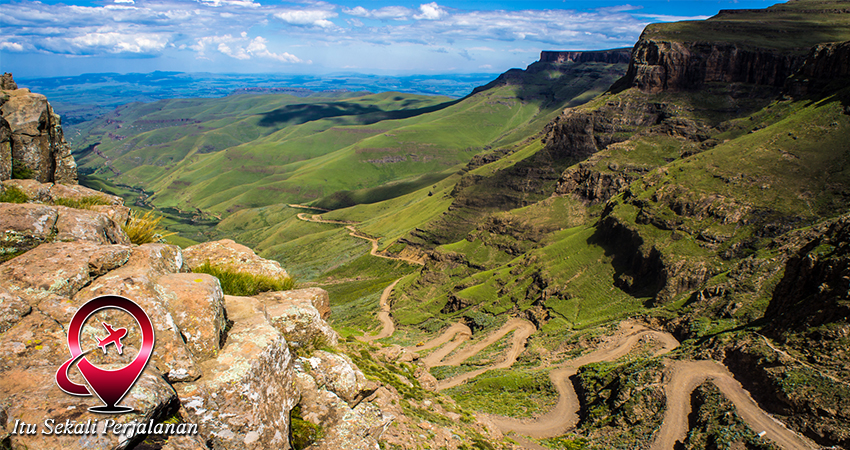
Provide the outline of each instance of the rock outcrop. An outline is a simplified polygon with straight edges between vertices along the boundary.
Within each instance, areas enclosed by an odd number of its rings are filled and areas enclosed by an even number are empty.
[[[44,183],[49,182],[72,184],[77,184],[76,165],[69,145],[64,139],[60,118],[53,110],[45,96],[32,93],[27,89],[19,89],[10,74],[4,74],[0,86],[0,181],[11,179],[13,164],[19,165],[21,171],[28,171],[27,178],[32,178]]]
[[[656,93],[664,91],[694,91],[711,82],[732,83],[745,83],[780,88],[784,85],[786,79],[800,67],[803,57],[778,50],[741,48],[733,43],[687,42],[647,39],[642,37],[635,46],[626,76],[616,84],[615,88],[636,87],[647,93]]]
[[[627,64],[630,62],[631,48],[614,49],[597,51],[541,51],[539,62],[557,63],[576,62],[584,63],[587,62],[598,62],[612,64]]]
[[[821,92],[832,86],[839,89],[846,86],[850,77],[850,41],[847,42],[817,45],[809,53],[798,72],[786,81],[785,90],[792,95],[802,95]]]
[[[0,203],[0,226],[5,246],[23,242],[12,259],[0,264],[0,441],[12,448],[122,449],[140,442],[147,435],[132,432],[66,436],[11,434],[17,420],[41,426],[45,419],[83,423],[104,418],[86,409],[100,403],[96,398],[70,396],[60,391],[53,379],[58,368],[69,358],[65,326],[84,302],[101,295],[120,295],[131,299],[143,308],[154,324],[156,343],[146,371],[122,403],[136,409],[134,413],[116,416],[117,423],[161,421],[171,416],[198,427],[198,434],[173,439],[164,449],[290,449],[290,410],[300,402],[313,410],[334,411],[329,416],[310,416],[327,430],[325,449],[357,439],[361,448],[378,448],[372,429],[390,423],[378,407],[362,400],[376,389],[350,359],[334,351],[340,338],[327,322],[330,312],[327,292],[318,288],[265,293],[252,297],[224,296],[217,277],[191,273],[187,261],[214,261],[249,273],[279,276],[286,273],[278,263],[260,258],[249,249],[229,240],[200,244],[183,251],[175,246],[159,243],[132,245],[115,219],[101,212],[48,204],[59,199],[78,199],[103,195],[79,186],[40,183],[33,180],[7,180],[0,186],[22,192],[35,203]],[[129,329],[122,355],[97,352],[86,355],[93,364],[127,365],[140,348],[137,325],[132,318],[117,311],[106,311],[91,320]],[[91,323],[82,329],[84,350],[103,333]],[[123,208],[119,199],[103,196],[100,207]],[[73,369],[70,377],[78,383],[84,382]]]

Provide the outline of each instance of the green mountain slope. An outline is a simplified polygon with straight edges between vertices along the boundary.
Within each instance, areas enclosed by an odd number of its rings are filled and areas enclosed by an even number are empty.
[[[276,95],[256,96],[242,95],[216,99],[171,100],[122,107],[93,126],[85,143],[78,144],[80,166],[98,176],[153,192],[149,200],[156,206],[219,213],[285,202],[301,203],[327,198],[320,203],[332,208],[387,199],[438,181],[436,174],[464,163],[493,146],[506,146],[520,141],[535,133],[565,106],[586,100],[604,89],[625,70],[622,65],[589,63],[572,65],[546,65],[520,79],[504,78],[461,100],[393,93],[374,94],[338,99],[300,98]],[[382,186],[386,188],[360,192]]]
[[[722,361],[765,410],[823,446],[850,444],[850,414],[846,354],[848,260],[843,241],[850,204],[850,150],[850,43],[829,44],[832,39],[847,39],[842,5],[802,0],[759,12],[723,13],[709,21],[650,26],[636,46],[628,74],[604,94],[560,114],[533,139],[477,157],[451,177],[397,199],[322,213],[324,219],[361,221],[356,228],[377,237],[385,254],[424,255],[425,267],[412,272],[399,270],[373,284],[369,294],[339,291],[337,308],[347,313],[339,325],[369,326],[350,311],[378,309],[376,294],[394,278],[403,277],[390,298],[396,333],[384,343],[405,345],[428,340],[459,320],[471,327],[475,339],[495,331],[513,317],[526,318],[538,327],[511,373],[494,371],[480,377],[474,402],[469,390],[450,390],[458,401],[484,412],[503,413],[486,398],[529,395],[515,377],[534,377],[576,349],[574,342],[589,341],[626,316],[670,331],[683,343],[671,358]],[[628,360],[583,367],[580,382],[595,389],[585,393],[577,433],[603,448],[639,448],[653,441],[660,407],[657,395],[635,394],[635,384],[661,382],[663,367],[659,359],[635,356]],[[299,244],[278,243],[289,235],[256,230],[242,234],[270,256],[307,268],[305,244],[320,245],[323,262],[302,272],[330,289],[341,272],[381,278],[341,248],[367,244],[349,236],[340,225],[307,223],[280,209],[289,219],[268,229],[290,230]],[[725,409],[701,387],[701,414],[687,443],[693,449],[708,441],[754,448],[773,448],[739,421],[727,421],[714,413]],[[787,32],[786,40],[758,40],[762,21]],[[440,380],[479,366],[472,365],[430,371]],[[738,36],[714,30],[736,29],[745,30]]]

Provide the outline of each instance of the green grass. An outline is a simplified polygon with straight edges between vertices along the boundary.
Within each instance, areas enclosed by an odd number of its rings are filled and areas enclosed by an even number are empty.
[[[161,242],[171,234],[161,227],[160,223],[164,217],[157,214],[152,211],[148,211],[143,214],[139,214],[135,211],[131,211],[130,217],[127,223],[121,226],[132,243],[138,245],[150,243]]]
[[[94,206],[105,205],[111,204],[111,202],[100,196],[88,196],[79,199],[65,198],[53,198],[53,204],[55,205],[64,206],[79,209],[90,209]]]
[[[519,371],[512,369],[489,370],[465,384],[445,391],[450,396],[457,401],[459,406],[475,411],[512,417],[526,418],[545,413],[556,405],[558,394],[548,377],[548,372],[544,370],[530,371]]]
[[[274,277],[238,271],[227,267],[214,266],[207,262],[202,265],[194,269],[193,272],[209,274],[219,279],[224,294],[238,296],[252,296],[262,292],[273,291],[283,291],[293,289],[295,285],[294,279],[287,277]]]
[[[3,190],[0,194],[0,203],[25,203],[29,201],[29,197],[22,191],[18,187],[11,185],[6,185],[8,186],[3,186]]]
[[[290,442],[294,450],[301,450],[305,449],[314,443],[320,440],[324,435],[324,431],[322,427],[314,424],[303,419],[300,405],[296,405],[290,412]]]

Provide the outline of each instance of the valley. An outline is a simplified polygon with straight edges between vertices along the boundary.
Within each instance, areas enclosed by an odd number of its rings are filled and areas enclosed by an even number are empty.
[[[406,92],[331,92],[295,93],[240,91],[221,98],[171,98],[122,105],[97,118],[76,122],[73,148],[82,184],[121,196],[128,205],[163,213],[173,243],[185,248],[206,240],[231,239],[280,264],[303,287],[324,289],[329,295],[329,323],[339,335],[337,350],[363,371],[396,419],[380,425],[380,448],[529,449],[791,449],[850,448],[850,290],[850,25],[845,1],[797,0],[758,10],[722,11],[709,19],[648,25],[631,51],[547,52],[525,69],[512,69],[461,98]],[[315,435],[309,448],[327,448]]]

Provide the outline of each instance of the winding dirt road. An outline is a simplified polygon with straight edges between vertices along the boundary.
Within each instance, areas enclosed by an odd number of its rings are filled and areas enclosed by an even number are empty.
[[[756,434],[764,432],[763,437],[772,441],[784,449],[812,449],[819,448],[803,437],[785,427],[783,424],[763,411],[749,394],[724,366],[714,361],[703,360],[701,361],[675,361],[669,365],[669,381],[665,381],[665,391],[667,398],[667,406],[662,426],[650,450],[668,450],[674,448],[677,442],[684,440],[688,430],[687,418],[692,409],[690,404],[691,392],[704,381],[709,380],[718,387],[725,397],[734,403],[738,414]]]
[[[396,285],[401,279],[397,279],[383,291],[379,301],[380,308],[378,314],[378,319],[382,325],[382,329],[377,335],[371,336],[361,336],[355,337],[363,342],[368,342],[392,336],[395,330],[394,324],[390,316],[391,309],[388,300],[389,296]]]
[[[544,415],[534,420],[520,419],[498,416],[487,416],[503,433],[514,432],[536,438],[545,438],[563,435],[578,423],[579,402],[570,377],[576,374],[579,367],[596,362],[614,360],[626,354],[643,339],[649,337],[659,342],[661,348],[655,352],[655,356],[666,353],[678,347],[679,343],[671,335],[624,322],[619,332],[607,340],[601,348],[591,353],[568,361],[559,365],[549,373],[549,377],[559,394],[559,400],[555,407]]]
[[[716,385],[727,399],[733,402],[739,415],[752,430],[787,450],[820,448],[806,438],[787,428],[779,421],[763,411],[725,366],[715,361],[701,360],[697,361],[675,361],[668,363],[663,383],[667,400],[663,423],[654,440],[651,450],[670,450],[685,439],[688,429],[687,419],[692,409],[690,401],[692,391],[708,379]],[[490,415],[486,417],[504,433],[515,433],[536,438],[560,437],[578,424],[579,403],[576,392],[570,379],[581,366],[597,362],[615,360],[629,353],[635,345],[648,338],[658,343],[654,356],[663,355],[678,347],[679,343],[672,335],[623,321],[618,332],[606,340],[596,351],[562,363],[550,372],[549,376],[559,395],[558,403],[549,412],[535,419],[519,419]],[[527,340],[537,329],[529,322],[515,317],[480,342],[461,351],[448,360],[443,360],[472,336],[471,330],[461,322],[452,325],[439,336],[423,345],[409,348],[418,351],[441,347],[421,360],[427,368],[448,365],[457,366],[499,340],[509,332],[513,332],[510,349],[502,361],[461,375],[440,381],[437,386],[438,391],[457,386],[491,369],[511,367],[525,347]],[[357,222],[326,220],[317,215],[298,213],[298,219],[310,222],[346,225],[350,236],[370,241],[372,247],[370,255],[382,258],[405,261],[412,264],[425,265],[420,261],[408,258],[383,255],[378,252],[378,240],[361,233],[353,226]],[[378,318],[383,328],[377,335],[358,337],[362,341],[372,341],[392,336],[395,330],[390,314],[389,296],[400,279],[387,286],[381,296]],[[538,449],[538,445],[519,437],[519,441],[529,448]],[[288,205],[294,208],[317,209],[301,205]]]
[[[496,369],[505,369],[511,367],[525,348],[528,338],[536,331],[536,327],[525,319],[512,318],[499,329],[489,335],[481,342],[464,349],[448,360],[439,362],[437,365],[457,366],[499,340],[509,333],[513,332],[510,348],[502,361],[459,375],[439,381],[435,390],[439,391],[458,386],[475,377],[489,370]]]

